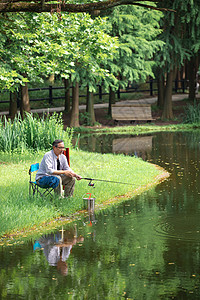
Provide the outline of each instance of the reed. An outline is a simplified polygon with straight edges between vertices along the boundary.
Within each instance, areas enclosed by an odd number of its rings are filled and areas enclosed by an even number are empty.
[[[196,124],[200,124],[200,103],[198,103],[195,101],[194,100],[194,104],[188,104],[184,110],[184,123]]]
[[[44,114],[41,118],[37,115],[29,114],[27,113],[24,119],[21,118],[21,115],[17,115],[13,121],[4,117],[0,119],[0,150],[8,153],[13,152],[23,152],[27,149],[42,150],[50,148],[53,141],[58,138],[63,139],[70,148],[72,139],[73,129],[67,128],[64,132],[63,125],[62,114],[53,113],[52,115],[48,114]]]

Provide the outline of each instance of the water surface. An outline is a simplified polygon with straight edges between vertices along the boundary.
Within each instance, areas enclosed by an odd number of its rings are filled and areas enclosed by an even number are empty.
[[[0,248],[0,291],[1,299],[145,299],[200,299],[200,206],[199,197],[200,193],[199,176],[200,132],[196,131],[185,133],[160,133],[140,138],[116,136],[101,136],[96,140],[94,136],[84,138],[90,140],[89,146],[91,151],[106,152],[123,152],[128,155],[136,155],[147,161],[158,164],[171,173],[170,177],[155,188],[135,198],[97,213],[92,213],[74,224],[59,229],[48,235],[38,236],[37,240],[29,240],[26,244]],[[84,148],[86,143],[84,139],[80,141],[80,147]],[[123,143],[122,138],[126,138]]]

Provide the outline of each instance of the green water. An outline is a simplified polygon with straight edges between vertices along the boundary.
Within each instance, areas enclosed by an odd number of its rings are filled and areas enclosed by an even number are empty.
[[[199,179],[200,135],[198,131],[186,133],[160,133],[138,140],[128,136],[123,142],[121,137],[107,136],[105,142],[102,135],[97,139],[93,138],[93,150],[101,152],[123,151],[127,154],[140,156],[144,159],[161,166],[172,174],[169,178],[154,189],[121,204],[89,215],[73,224],[46,236],[38,236],[37,243],[29,240],[26,244],[0,248],[0,299],[144,299],[200,299],[200,190]],[[81,139],[80,146],[84,148],[87,143]]]

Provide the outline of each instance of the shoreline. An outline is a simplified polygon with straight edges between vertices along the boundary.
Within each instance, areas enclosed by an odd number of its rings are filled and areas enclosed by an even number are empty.
[[[55,218],[51,220],[42,222],[41,224],[35,225],[33,227],[22,230],[15,230],[0,237],[0,246],[8,246],[19,245],[24,243],[22,239],[25,241],[27,239],[33,239],[37,235],[41,234],[41,235],[46,233],[51,230],[52,231],[58,230],[59,226],[71,223],[75,221],[79,218],[89,214],[87,210],[80,210],[66,217],[62,216]],[[140,186],[132,191],[129,191],[128,193],[106,200],[99,204],[95,204],[95,211],[97,212],[103,209],[107,208],[111,205],[115,205],[125,201],[132,200],[130,199],[137,196],[159,184],[169,178],[170,174],[169,172],[157,165],[153,164],[155,168],[156,168],[163,172],[155,177],[153,181],[144,186]]]

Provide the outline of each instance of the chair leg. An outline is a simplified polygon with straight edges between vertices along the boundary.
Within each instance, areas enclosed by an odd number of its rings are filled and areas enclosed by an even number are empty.
[[[43,195],[45,196],[50,195],[52,197],[53,197],[52,192],[54,189],[52,188],[48,188],[44,191]]]
[[[29,195],[31,195],[31,191],[33,196],[37,193],[38,195],[39,193],[41,197],[47,196],[50,195],[53,199],[53,194],[51,193],[55,190],[53,188],[49,188],[43,189],[41,188],[36,184],[29,182]],[[44,190],[44,192],[43,192],[40,190]]]
[[[33,184],[29,183],[29,197],[31,195],[32,185]]]
[[[34,184],[30,183],[29,184],[29,195],[31,195],[31,191],[33,196],[34,196],[36,188]]]

